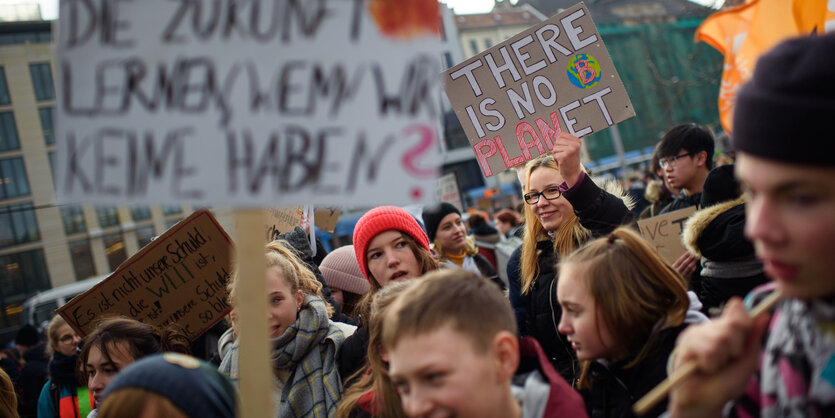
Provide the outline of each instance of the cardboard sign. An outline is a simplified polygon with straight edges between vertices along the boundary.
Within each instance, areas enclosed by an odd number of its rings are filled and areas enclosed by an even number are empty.
[[[436,0],[413,0],[408,3],[428,13],[397,13],[400,2],[372,0],[258,1],[85,0],[60,2],[60,19],[57,36],[56,87],[56,190],[59,201],[92,204],[190,204],[265,207],[296,204],[335,205],[416,204],[431,200],[439,161],[441,44]]]
[[[454,173],[447,173],[439,178],[436,190],[436,199],[440,202],[447,202],[454,205],[458,210],[462,212],[464,211],[458,186],[457,180]]]
[[[687,208],[646,219],[637,221],[642,236],[659,254],[666,261],[671,265],[686,251],[682,241],[682,233],[686,220],[696,211],[696,207],[692,206]]]
[[[473,148],[484,176],[491,176],[550,151],[555,137],[563,130],[580,137],[593,133],[634,116],[635,112],[620,78],[586,7],[581,3],[467,60],[443,73],[444,88]]]
[[[270,242],[278,239],[280,234],[285,234],[293,230],[297,226],[302,226],[304,215],[302,207],[294,206],[296,207],[290,207],[278,208],[267,210],[266,222],[266,242]]]
[[[118,267],[116,271],[96,286],[74,298],[57,311],[82,337],[89,334],[100,320],[109,316],[123,316],[156,326],[165,326],[175,323],[183,328],[187,337],[192,341],[222,319],[229,312],[227,284],[230,277],[232,241],[208,210],[199,210],[175,225]]]
[[[341,211],[339,207],[318,207],[314,209],[314,225],[333,234]]]

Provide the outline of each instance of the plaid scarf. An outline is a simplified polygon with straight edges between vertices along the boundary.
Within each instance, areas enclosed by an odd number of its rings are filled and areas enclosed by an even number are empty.
[[[272,341],[273,347],[272,358],[275,369],[291,370],[291,374],[282,390],[282,399],[278,417],[332,417],[342,394],[342,386],[336,363],[336,355],[339,347],[344,340],[344,335],[328,318],[324,301],[320,298],[307,295],[297,321],[280,336]]]
[[[280,336],[272,340],[272,359],[274,368],[291,372],[283,388],[277,417],[332,417],[335,413],[337,404],[342,395],[342,385],[336,362],[337,351],[345,339],[341,330],[329,320],[324,301],[319,297],[307,295],[295,323]],[[237,383],[239,347],[237,340],[222,361],[219,370]]]

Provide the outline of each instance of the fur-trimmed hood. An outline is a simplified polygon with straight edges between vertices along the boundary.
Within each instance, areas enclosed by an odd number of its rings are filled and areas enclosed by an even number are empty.
[[[609,179],[603,180],[599,178],[592,177],[592,180],[603,190],[621,199],[627,209],[631,211],[637,205],[637,200],[626,191],[625,191],[620,183],[616,180]]]
[[[745,200],[741,198],[708,207],[695,212],[686,222],[682,239],[687,250],[700,257],[715,261],[732,260],[752,256],[754,252],[753,244],[744,237],[745,214],[744,210]]]

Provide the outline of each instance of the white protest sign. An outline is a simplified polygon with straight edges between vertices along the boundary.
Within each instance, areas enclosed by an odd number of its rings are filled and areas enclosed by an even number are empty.
[[[447,202],[452,204],[460,211],[464,211],[463,206],[455,173],[448,173],[438,178],[438,184],[436,190],[436,200],[440,202]]]
[[[56,189],[59,201],[94,204],[167,203],[274,207],[295,204],[323,205],[416,204],[432,199],[438,162],[440,45],[437,16],[416,21],[414,14],[396,14],[398,2],[327,0],[241,1],[87,0],[61,2],[57,41],[57,156]]]
[[[487,177],[504,171],[547,152],[553,148],[553,141],[562,130],[580,137],[599,131],[636,115],[630,100],[590,15],[582,2],[447,70],[443,75],[444,88],[472,146],[483,174]]]

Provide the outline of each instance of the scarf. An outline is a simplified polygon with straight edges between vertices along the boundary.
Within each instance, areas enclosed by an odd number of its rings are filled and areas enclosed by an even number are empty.
[[[77,353],[71,356],[67,356],[57,351],[53,353],[53,357],[48,366],[50,379],[53,382],[62,385],[74,388],[80,385],[76,374]]]
[[[316,417],[333,416],[342,394],[342,385],[336,362],[336,354],[344,339],[343,333],[329,320],[324,301],[319,297],[307,295],[296,322],[281,335],[272,341],[273,348],[272,359],[275,368],[292,371],[282,390],[282,397],[278,417]]]
[[[744,415],[751,406],[759,408],[759,417],[802,417],[831,416],[835,410],[835,301],[821,299],[807,300],[787,299],[780,302],[770,321],[768,337],[761,352],[761,360],[759,372],[749,384],[741,401],[733,406]],[[761,295],[754,295],[750,300],[755,301]]]

